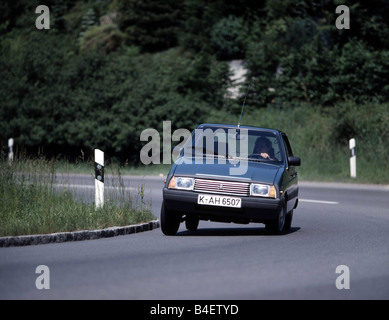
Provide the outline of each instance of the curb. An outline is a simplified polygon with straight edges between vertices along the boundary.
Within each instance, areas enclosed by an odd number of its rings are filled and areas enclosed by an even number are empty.
[[[113,227],[97,230],[84,230],[72,232],[65,232],[46,234],[0,237],[0,247],[22,246],[64,242],[71,241],[77,241],[90,240],[113,237],[123,235],[148,231],[159,228],[160,226],[159,220],[154,220],[149,222],[140,224],[124,226],[125,227]]]

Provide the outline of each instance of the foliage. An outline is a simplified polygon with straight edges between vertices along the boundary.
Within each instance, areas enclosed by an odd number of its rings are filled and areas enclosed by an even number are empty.
[[[170,0],[119,0],[118,10],[121,14],[120,22],[120,26],[128,35],[128,44],[141,47],[143,51],[151,52],[163,50],[176,46],[177,42],[177,34],[179,29],[180,7],[180,1]]]
[[[99,24],[98,23],[95,12],[93,8],[88,8],[87,12],[86,13],[82,18],[81,27],[81,31],[79,34],[79,39],[82,39],[87,31],[94,26],[96,26]]]
[[[216,23],[212,29],[210,35],[212,44],[215,49],[217,57],[222,60],[229,60],[238,59],[244,57],[245,49],[245,39],[247,38],[248,32],[244,24],[243,19],[235,16],[230,15]]]
[[[124,160],[136,161],[141,147],[139,139],[141,131],[147,128],[161,129],[163,119],[172,121],[172,129],[194,126],[194,121],[201,120],[212,102],[216,104],[222,100],[223,91],[218,80],[226,76],[226,69],[217,67],[221,63],[207,59],[196,58],[190,55],[184,57],[175,49],[153,55],[138,55],[136,50],[123,50],[107,56],[103,51],[90,50],[79,55],[64,52],[57,43],[66,43],[66,37],[35,34],[32,38],[26,39],[24,55],[20,56],[10,48],[3,48],[7,63],[3,59],[2,86],[1,96],[3,103],[0,124],[4,137],[15,137],[19,145],[29,148],[44,146],[48,153],[54,155],[59,153],[79,155],[81,149],[91,150],[98,147],[110,154]],[[203,88],[213,88],[210,93]]]
[[[126,38],[126,35],[118,29],[117,25],[113,24],[106,24],[108,25],[96,26],[92,27],[87,30],[82,37],[80,41],[80,51],[94,50],[100,47],[105,53],[109,53],[117,50],[124,42]]]
[[[339,138],[324,137],[338,146],[351,130],[357,133],[355,119],[349,119],[339,106],[349,105],[357,114],[360,106],[372,105],[380,110],[386,110],[389,97],[389,44],[387,35],[389,30],[389,6],[386,0],[348,1],[351,18],[351,29],[339,31],[335,26],[337,1],[294,1],[216,0],[211,2],[203,0],[166,1],[154,0],[141,1],[137,0],[93,1],[66,0],[56,1],[19,0],[0,2],[0,145],[6,150],[8,138],[13,137],[17,146],[24,146],[31,152],[41,147],[50,155],[62,154],[76,158],[82,150],[87,153],[98,147],[117,159],[137,162],[141,146],[140,133],[147,128],[161,129],[163,120],[172,120],[172,130],[182,127],[190,129],[216,111],[239,114],[246,88],[250,85],[247,103],[255,113],[262,109],[272,110],[322,108],[338,114],[339,122],[333,134]],[[231,85],[227,60],[242,58],[247,68],[247,77],[240,96],[236,101],[224,94]],[[40,4],[49,5],[51,12],[51,30],[37,30],[35,26],[35,8]],[[379,125],[374,121],[369,121],[375,129]],[[373,129],[365,131],[367,135],[373,135]],[[369,117],[374,117],[373,113],[363,113]]]

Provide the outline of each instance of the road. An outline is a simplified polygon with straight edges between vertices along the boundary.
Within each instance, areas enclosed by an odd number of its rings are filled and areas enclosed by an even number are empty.
[[[201,221],[197,232],[186,231],[183,223],[177,235],[172,237],[164,236],[160,229],[130,235],[104,239],[20,247],[0,248],[0,299],[173,299],[177,300],[198,299],[355,299],[389,299],[389,187],[309,183],[303,181],[300,185],[300,205],[295,211],[291,232],[283,235],[267,235],[262,224],[243,225],[205,222]],[[152,211],[159,218],[163,177],[123,177],[126,190],[137,190],[139,185],[144,185],[146,197],[152,198]],[[93,201],[93,176],[77,175],[66,179],[66,185],[84,199]],[[50,290],[38,290],[35,283],[39,275],[35,270],[40,264],[49,267]],[[349,283],[349,288],[338,289],[339,282],[342,287]],[[347,266],[340,271],[336,272],[338,266]],[[109,191],[109,179],[105,178]]]

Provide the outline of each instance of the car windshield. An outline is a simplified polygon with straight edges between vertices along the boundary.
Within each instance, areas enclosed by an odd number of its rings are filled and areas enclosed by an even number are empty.
[[[187,140],[183,149],[183,156],[190,157],[213,157],[244,160],[260,162],[279,162],[283,161],[278,137],[275,132],[258,129],[225,127],[208,127],[204,126],[194,130],[191,136]]]

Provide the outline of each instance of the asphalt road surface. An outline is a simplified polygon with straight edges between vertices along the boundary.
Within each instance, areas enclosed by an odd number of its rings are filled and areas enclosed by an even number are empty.
[[[200,221],[198,232],[188,232],[182,223],[177,235],[172,237],[164,236],[160,229],[141,233],[104,239],[20,247],[0,248],[0,299],[144,299],[149,300],[228,299],[389,299],[389,187],[355,186],[335,184],[300,183],[300,203],[294,214],[292,229],[288,234],[274,236],[266,233],[263,224],[240,225]],[[163,177],[123,177],[126,190],[135,191],[143,184],[146,196],[152,201],[152,210],[158,219],[161,202]],[[93,189],[94,181],[91,175],[77,175],[58,181],[58,187],[65,186],[87,201],[94,201]],[[50,289],[38,289],[42,274],[48,276],[44,282]],[[50,273],[36,273],[37,266],[46,265]],[[105,178],[108,192],[110,187],[109,178]]]

